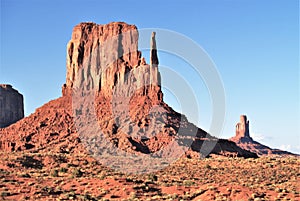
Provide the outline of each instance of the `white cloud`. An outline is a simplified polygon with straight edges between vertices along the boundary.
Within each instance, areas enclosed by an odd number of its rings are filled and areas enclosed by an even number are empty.
[[[286,151],[290,151],[292,146],[289,144],[285,144],[287,145],[283,144],[281,145],[280,145],[279,149]]]
[[[288,151],[293,153],[300,154],[300,142],[299,145],[289,144],[282,144],[279,146],[274,146],[274,141],[277,139],[271,136],[264,135],[258,132],[251,132],[250,130],[250,136],[256,141],[268,146],[272,148],[277,148],[284,151]]]
[[[265,138],[265,136],[259,133],[251,132],[250,135],[255,141],[263,141]]]
[[[280,149],[284,151],[288,151],[293,153],[300,154],[300,145],[296,146],[293,146],[289,144],[283,144],[279,146],[279,150]]]
[[[256,132],[250,132],[250,137],[252,137],[255,141],[262,142],[270,142],[273,138],[273,137],[261,134],[262,133]]]

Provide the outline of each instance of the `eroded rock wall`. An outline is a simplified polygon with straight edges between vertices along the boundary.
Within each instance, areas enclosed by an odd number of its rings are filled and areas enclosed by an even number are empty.
[[[156,50],[150,51],[154,61],[154,65],[148,65],[141,56],[141,52],[138,49],[138,32],[136,26],[120,22],[116,22],[104,25],[98,25],[94,23],[82,23],[74,27],[72,37],[67,46],[67,70],[66,83],[63,89],[63,94],[66,95],[73,89],[82,88],[86,88],[86,90],[93,90],[98,91],[103,97],[111,97],[113,93],[124,96],[130,96],[132,92],[151,85],[155,86],[159,86],[160,76],[158,70],[158,62]],[[156,92],[147,89],[147,93],[158,94],[157,98],[161,98],[160,88],[154,87]],[[153,35],[151,43],[156,49],[155,40],[155,35]]]

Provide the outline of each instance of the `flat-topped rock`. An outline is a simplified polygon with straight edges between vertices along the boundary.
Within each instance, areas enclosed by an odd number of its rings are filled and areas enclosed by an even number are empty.
[[[8,84],[0,84],[0,128],[6,127],[10,125],[23,118],[24,116],[23,95],[21,94],[10,85]]]

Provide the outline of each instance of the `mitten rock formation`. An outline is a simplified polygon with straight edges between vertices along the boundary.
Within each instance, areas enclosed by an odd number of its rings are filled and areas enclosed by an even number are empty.
[[[81,23],[74,27],[71,39],[67,47],[67,67],[66,82],[62,88],[63,96],[46,104],[38,109],[34,113],[15,124],[5,129],[0,129],[0,149],[11,151],[27,150],[32,151],[50,151],[69,153],[78,152],[84,149],[82,145],[87,141],[89,144],[88,148],[90,153],[105,152],[97,146],[105,139],[109,148],[121,150],[127,153],[146,156],[152,154],[156,157],[176,158],[185,153],[189,157],[201,154],[205,156],[212,153],[219,154],[224,151],[237,153],[239,157],[257,157],[257,155],[240,148],[233,142],[224,139],[220,140],[189,122],[185,116],[176,112],[164,102],[160,84],[159,62],[157,52],[155,33],[150,36],[150,63],[148,65],[138,49],[138,31],[136,26],[127,24],[123,22],[114,22],[104,25],[98,25],[94,23]],[[89,122],[96,122],[103,136],[99,138],[98,133],[89,126]]]

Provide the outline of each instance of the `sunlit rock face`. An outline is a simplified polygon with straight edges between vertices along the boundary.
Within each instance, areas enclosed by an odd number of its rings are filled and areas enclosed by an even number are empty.
[[[67,46],[67,70],[66,83],[64,93],[71,90],[65,90],[80,87],[85,87],[89,90],[93,89],[99,92],[103,97],[111,97],[113,93],[129,96],[131,92],[143,88],[142,92],[146,95],[151,93],[152,98],[161,99],[162,95],[159,84],[160,76],[157,69],[158,63],[156,50],[155,33],[152,37],[151,44],[155,49],[151,51],[151,61],[149,66],[141,57],[141,53],[138,49],[138,32],[136,26],[120,22],[116,22],[104,25],[98,25],[94,23],[82,23],[74,27],[72,37]],[[150,86],[154,86],[149,89],[145,89]]]

